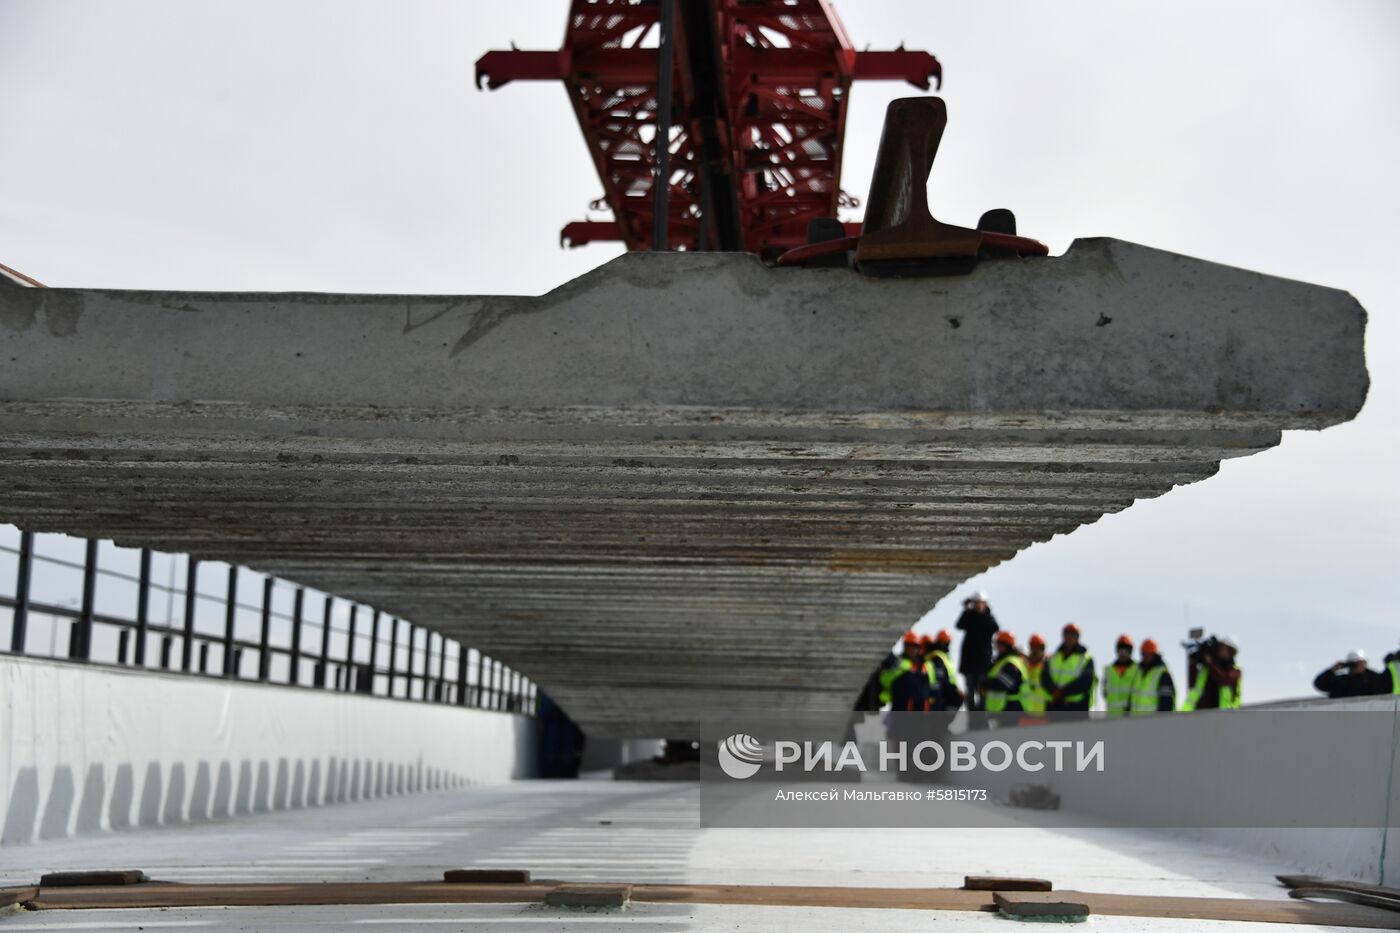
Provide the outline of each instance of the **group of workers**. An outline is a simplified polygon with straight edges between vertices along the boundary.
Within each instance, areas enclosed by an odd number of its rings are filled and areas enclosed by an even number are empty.
[[[1000,628],[990,610],[985,592],[967,599],[956,627],[964,632],[957,672],[962,675],[965,689],[958,688],[950,654],[952,633],[945,629],[932,636],[906,632],[899,657],[892,655],[877,673],[878,701],[896,711],[979,710],[1018,721],[1044,713],[1087,713],[1101,684],[1108,718],[1177,710],[1176,686],[1153,638],[1142,639],[1135,662],[1133,640],[1124,634],[1116,641],[1114,660],[1103,668],[1101,681],[1092,656],[1081,642],[1081,631],[1073,621],[1063,626],[1060,645],[1048,656],[1046,639],[1037,633],[1030,636],[1023,651],[1012,632]],[[1239,707],[1241,700],[1241,671],[1235,660],[1240,647],[1233,638],[1221,637],[1204,641],[1191,653],[1189,677],[1191,685],[1181,711]]]
[[[1385,670],[1378,671],[1370,668],[1364,650],[1358,649],[1349,653],[1343,661],[1336,662],[1317,676],[1314,681],[1314,687],[1332,698],[1339,698],[1387,694],[1400,694],[1400,651],[1392,652],[1384,657]]]

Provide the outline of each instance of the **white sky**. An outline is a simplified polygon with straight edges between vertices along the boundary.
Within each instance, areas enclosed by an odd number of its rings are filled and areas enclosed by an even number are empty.
[[[997,615],[1021,636],[1078,619],[1101,657],[1120,630],[1174,642],[1190,622],[1242,638],[1247,700],[1309,693],[1312,674],[1353,646],[1377,656],[1400,645],[1392,591],[1400,565],[1396,269],[1400,269],[1400,5],[1382,0],[959,3],[848,1],[837,5],[857,46],[928,48],[945,64],[950,123],[930,189],[937,215],[968,224],[989,206],[1013,207],[1024,231],[1062,252],[1075,236],[1108,235],[1256,270],[1348,289],[1368,308],[1371,397],[1356,422],[1318,434],[1289,434],[1279,449],[1225,465],[1220,475],[1036,548],[967,585],[989,589]],[[559,251],[556,232],[602,193],[561,87],[518,83],[492,94],[473,89],[472,62],[488,48],[556,48],[563,35],[567,2],[152,0],[0,0],[0,260],[53,286],[539,294],[614,256],[616,247]],[[914,89],[873,82],[856,86],[849,112],[844,187],[864,196],[885,103]],[[932,611],[929,624],[950,624],[957,607],[953,597]]]

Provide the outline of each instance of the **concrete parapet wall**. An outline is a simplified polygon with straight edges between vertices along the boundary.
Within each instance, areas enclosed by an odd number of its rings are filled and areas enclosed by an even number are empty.
[[[1105,740],[1108,762],[1103,781],[1049,773],[1040,781],[1060,797],[1062,811],[1124,826],[1190,826],[1192,819],[1227,817],[1235,823],[1167,830],[1176,834],[1276,859],[1279,872],[1297,872],[1393,885],[1400,881],[1400,830],[1395,829],[1400,802],[1400,697],[1374,697],[1351,700],[1303,702],[1237,711],[1209,711],[1122,720],[1063,723],[1009,730],[997,736],[1013,744],[1021,739],[1086,741]],[[947,775],[956,784],[986,788],[994,799],[1006,800],[1012,785],[1026,781],[1024,773],[978,770]],[[1125,736],[1130,729],[1135,743],[1145,742],[1161,753],[1150,758],[1115,753],[1114,736]],[[1257,717],[1300,716],[1297,729],[1284,732]],[[1260,814],[1274,814],[1290,825],[1241,827]],[[1180,763],[1169,773],[1162,773],[1161,761]],[[1258,730],[1267,728],[1273,737],[1261,743]],[[1351,717],[1352,713],[1366,715],[1365,723]],[[1208,794],[1214,798],[1207,807],[1201,799]]]
[[[0,845],[139,826],[171,825],[530,777],[535,771],[535,722],[521,715],[194,677],[129,671],[16,657],[0,657]]]

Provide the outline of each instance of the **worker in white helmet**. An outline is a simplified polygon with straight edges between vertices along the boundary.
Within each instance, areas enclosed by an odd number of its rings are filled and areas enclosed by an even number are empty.
[[[999,630],[999,626],[989,607],[988,597],[985,592],[978,591],[963,601],[963,611],[954,627],[963,632],[958,671],[964,676],[966,687],[965,694],[969,710],[983,708],[981,704],[983,695],[979,688],[982,680],[993,662],[993,637]]]
[[[1358,649],[1349,652],[1344,660],[1336,662],[1317,676],[1314,681],[1314,687],[1332,699],[1390,693],[1390,684],[1388,675],[1369,668],[1364,650]]]
[[[1198,655],[1191,658],[1195,671],[1192,685],[1182,709],[1188,711],[1207,709],[1238,709],[1242,701],[1242,672],[1236,662],[1239,646],[1237,640],[1230,636],[1218,636],[1210,639],[1201,645]]]

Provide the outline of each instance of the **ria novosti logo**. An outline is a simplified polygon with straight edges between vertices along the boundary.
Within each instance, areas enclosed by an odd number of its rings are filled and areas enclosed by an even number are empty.
[[[718,744],[718,759],[720,767],[727,776],[734,779],[747,779],[757,773],[763,760],[763,747],[753,736],[737,732]]]
[[[838,773],[895,772],[966,772],[973,771],[1027,773],[1105,771],[1106,740],[1048,740],[1026,739],[1015,743],[984,735],[975,740],[905,742],[880,741],[863,750],[855,741],[776,741],[771,743],[772,755],[765,757],[766,746],[748,733],[735,733],[718,744],[718,761],[725,776],[742,781],[756,775],[766,760],[778,776],[787,771]]]

